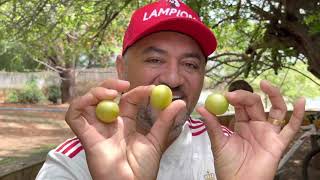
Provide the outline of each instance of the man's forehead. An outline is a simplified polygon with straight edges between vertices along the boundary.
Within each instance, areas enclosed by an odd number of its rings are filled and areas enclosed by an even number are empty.
[[[193,52],[198,51],[202,53],[201,48],[197,42],[194,39],[187,35],[178,32],[168,31],[163,31],[159,32],[153,33],[144,37],[139,40],[134,44],[132,45],[136,47],[134,48],[142,52],[148,52],[152,51],[161,53],[163,50],[168,49],[169,45],[178,45],[188,50]]]

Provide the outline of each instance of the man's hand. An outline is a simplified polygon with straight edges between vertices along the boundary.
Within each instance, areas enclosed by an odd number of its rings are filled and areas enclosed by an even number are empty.
[[[142,135],[136,131],[136,119],[139,106],[147,103],[153,86],[143,86],[137,87],[127,92],[130,85],[127,81],[115,80],[110,79],[102,83],[100,87],[94,88],[89,92],[83,96],[76,99],[72,102],[66,116],[66,120],[70,127],[80,140],[85,150],[88,166],[93,179],[110,179],[114,180],[119,179],[123,180],[132,179],[156,179],[157,174],[162,153],[163,153],[169,131],[173,123],[175,117],[179,111],[186,107],[184,101],[175,101],[161,113],[150,131],[147,135]],[[120,115],[114,123],[106,124],[98,120],[95,114],[95,106],[102,100],[112,100],[116,98],[118,94],[125,92],[122,96],[119,103],[120,111]]]
[[[302,98],[295,103],[293,113],[289,122],[282,130],[280,126],[274,125],[267,121],[268,118],[283,120],[286,114],[287,108],[279,89],[271,85],[266,81],[262,81],[260,85],[263,92],[268,95],[272,105],[268,117],[265,113],[261,99],[259,95],[249,92],[241,90],[227,93],[226,96],[228,100],[235,108],[235,132],[229,137],[224,135],[218,122],[218,118],[210,113],[203,107],[197,109],[199,113],[203,116],[211,141],[216,173],[219,180],[245,180],[249,179],[272,180],[276,172],[281,156],[300,127],[304,114],[305,100]]]

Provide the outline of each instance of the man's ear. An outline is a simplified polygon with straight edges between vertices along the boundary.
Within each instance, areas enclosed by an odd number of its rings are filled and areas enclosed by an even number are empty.
[[[116,70],[117,68],[118,79],[123,80],[125,80],[125,61],[122,55],[118,55],[116,61]]]

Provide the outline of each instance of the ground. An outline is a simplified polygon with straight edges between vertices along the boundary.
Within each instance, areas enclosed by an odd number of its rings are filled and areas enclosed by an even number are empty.
[[[0,147],[0,174],[11,171],[10,169],[22,166],[19,162],[25,163],[24,158],[29,160],[31,156],[38,158],[34,155],[45,157],[45,154],[51,149],[55,147],[66,139],[75,136],[64,121],[64,116],[66,108],[66,105],[58,106],[41,106],[19,105],[0,104],[0,136],[1,140]],[[8,107],[13,108],[13,107],[26,108],[35,108],[42,109],[46,108],[50,110],[59,110],[60,112],[31,111],[11,110],[3,110]]]
[[[54,146],[62,142],[67,138],[73,136],[67,125],[64,120],[64,112],[43,112],[21,111],[16,111],[1,110],[0,121],[0,129],[1,127],[0,136],[2,142],[0,145],[0,158],[15,156],[24,156],[24,152],[33,149],[40,148],[44,146]]]
[[[43,156],[51,149],[55,147],[66,139],[75,136],[68,127],[64,120],[64,116],[68,105],[61,105],[57,106],[51,105],[47,106],[35,105],[22,105],[0,104],[0,136],[1,140],[0,147],[0,171],[6,171],[11,168],[10,164],[18,162],[25,157],[34,157],[36,160],[40,155]],[[310,143],[307,141],[294,155],[285,166],[285,170],[280,179],[291,180],[297,180],[301,179],[301,166],[304,155],[310,150]],[[55,112],[16,110],[3,110],[3,108],[8,108],[8,107],[31,108],[55,110],[59,110],[61,112]],[[260,167],[264,169],[268,167]]]

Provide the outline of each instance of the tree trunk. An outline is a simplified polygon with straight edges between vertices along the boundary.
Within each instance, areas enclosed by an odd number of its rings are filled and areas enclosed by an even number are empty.
[[[68,68],[59,73],[59,74],[62,79],[61,84],[61,97],[62,103],[70,102],[74,96],[75,94],[75,70],[72,68]]]
[[[312,36],[309,32],[308,28],[304,25],[300,24],[297,22],[288,22],[286,26],[287,30],[292,32],[294,36],[293,37],[296,41],[296,49],[305,56],[308,60],[308,66],[309,64],[308,70],[316,77],[320,79],[320,56],[319,52],[320,48],[320,44],[319,39],[314,36]]]

